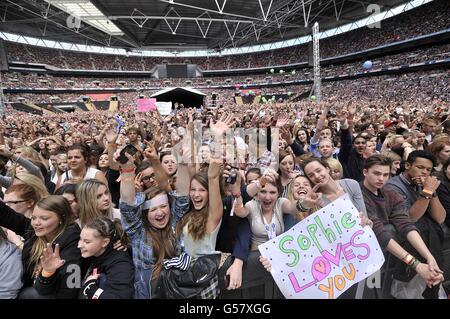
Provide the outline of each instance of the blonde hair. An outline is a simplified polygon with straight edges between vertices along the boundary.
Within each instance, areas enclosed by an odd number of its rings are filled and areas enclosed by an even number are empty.
[[[36,176],[26,172],[20,172],[14,175],[13,184],[25,184],[33,188],[34,190],[37,194],[39,198],[40,199],[49,196],[49,194],[43,180],[37,177]]]
[[[39,154],[36,150],[29,146],[22,146],[15,149],[17,150],[15,151],[20,150],[21,154],[20,156],[27,159],[36,161],[40,162],[41,160],[40,156],[39,158]]]
[[[65,160],[67,163],[67,154],[65,153],[61,153],[56,155],[56,160]],[[63,173],[65,173],[59,169],[58,165],[56,165],[56,170],[58,174],[59,175]]]
[[[325,160],[328,163],[329,167],[332,171],[338,170],[340,173],[342,179],[343,176],[343,169],[342,165],[339,161],[339,160],[333,158],[329,158]],[[331,174],[330,175],[331,177]]]
[[[107,185],[95,179],[86,179],[79,184],[77,188],[76,195],[77,201],[79,205],[79,219],[82,227],[97,217],[106,216],[112,219],[113,217],[113,209],[112,202],[108,211],[104,212],[98,210],[97,203],[97,191],[100,186],[104,186],[108,189]]]
[[[395,140],[398,138],[404,138],[403,135],[400,135],[397,134],[389,136],[389,146],[391,147],[395,145]]]
[[[306,211],[298,211],[295,215],[295,217],[296,221],[300,221],[304,219],[313,213],[321,208],[321,207],[316,206],[311,208]],[[287,195],[288,200],[293,201],[295,200],[293,190],[293,184],[295,180],[301,177],[308,181],[311,187],[311,183],[308,178],[304,175],[300,173],[293,178],[292,183],[291,181],[292,186],[289,191],[288,196]]]
[[[396,153],[392,151],[385,151],[381,153],[383,154],[382,155],[388,158],[392,161],[394,162],[395,161],[402,161],[401,156]]]

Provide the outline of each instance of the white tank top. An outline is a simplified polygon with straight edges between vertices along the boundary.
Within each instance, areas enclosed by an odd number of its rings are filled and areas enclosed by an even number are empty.
[[[99,172],[99,170],[91,167],[90,166],[87,170],[85,175],[83,179],[85,180],[88,179],[94,179],[97,172]],[[68,174],[64,173],[62,174],[62,178],[60,184],[64,183],[65,181],[70,180],[73,178],[72,171],[70,170],[66,173]]]
[[[188,227],[189,223],[186,224],[183,229],[182,238],[183,243],[185,252],[191,256],[192,258],[196,258],[203,255],[208,255],[210,254],[221,253],[215,250],[217,237],[221,224],[221,220],[216,228],[210,233],[206,233],[201,240],[194,240],[192,236],[188,233]]]

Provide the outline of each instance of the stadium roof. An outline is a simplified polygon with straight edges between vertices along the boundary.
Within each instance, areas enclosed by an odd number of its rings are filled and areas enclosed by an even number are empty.
[[[0,6],[0,15],[2,19],[0,30],[8,32],[54,40],[95,45],[117,46],[122,48],[176,50],[215,50],[266,43],[297,37],[311,33],[310,27],[318,20],[322,30],[331,28],[370,16],[378,10],[385,11],[407,1],[403,0],[373,0],[369,1],[347,0],[209,0],[125,0],[2,0]]]
[[[151,95],[151,97],[156,97],[172,91],[178,90],[182,90],[186,91],[199,95],[206,96],[206,94],[200,91],[193,88],[187,87],[170,87],[161,90]]]

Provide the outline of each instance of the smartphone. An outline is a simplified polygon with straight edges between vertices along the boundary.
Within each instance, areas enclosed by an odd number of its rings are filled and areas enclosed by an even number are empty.
[[[228,288],[230,284],[230,276],[229,274],[225,276],[225,287],[226,287]]]
[[[123,148],[120,153],[120,155],[117,160],[118,160],[119,163],[124,164],[128,162],[128,158],[126,157],[125,153],[127,153],[133,156],[137,153],[138,150],[137,150],[133,145],[129,144]]]

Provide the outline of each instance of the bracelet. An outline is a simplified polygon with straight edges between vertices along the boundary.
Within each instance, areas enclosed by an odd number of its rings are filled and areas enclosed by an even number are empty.
[[[236,198],[242,197],[241,196],[241,192],[240,191],[236,193],[232,193],[232,196]]]
[[[415,258],[411,255],[408,252],[405,256],[405,257],[402,258],[402,262],[403,261],[408,265],[412,264],[410,263],[413,262]]]
[[[422,192],[418,195],[428,200],[431,200],[433,196],[431,195],[429,195],[425,193]]]
[[[136,168],[137,167],[132,167],[128,168],[123,168],[123,169],[121,168],[120,170],[121,174],[126,173],[134,173]]]
[[[41,275],[46,278],[50,277],[55,274],[55,271],[51,272],[48,272],[44,270],[42,270]]]
[[[434,192],[430,190],[426,189],[423,189],[422,192],[430,196],[433,196]]]
[[[415,257],[409,266],[413,269],[416,270],[417,267],[420,263],[421,262],[417,259]]]
[[[296,206],[297,210],[300,211],[307,211],[308,209],[303,206],[302,203],[303,202],[301,199],[297,201]]]

